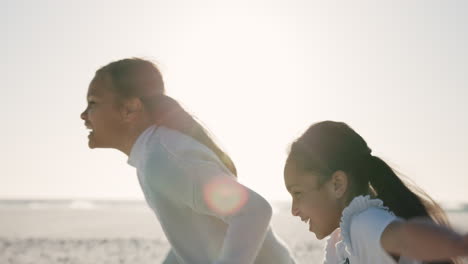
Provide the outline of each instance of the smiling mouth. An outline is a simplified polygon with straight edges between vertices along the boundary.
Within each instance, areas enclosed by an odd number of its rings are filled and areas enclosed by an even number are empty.
[[[87,126],[86,125],[86,129],[89,131],[89,135],[90,137],[93,133],[94,132],[93,129]]]

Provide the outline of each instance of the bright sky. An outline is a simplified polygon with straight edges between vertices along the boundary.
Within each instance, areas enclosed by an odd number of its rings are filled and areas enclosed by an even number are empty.
[[[454,202],[467,202],[468,174],[466,168],[468,160],[468,48],[468,2],[447,0],[342,1],[338,3],[330,1],[267,0],[129,1],[61,1],[40,1],[0,0],[2,102],[0,109],[5,116],[0,126],[2,138],[0,198],[70,198],[143,199],[134,170],[128,166],[126,156],[115,150],[88,150],[87,145],[87,132],[79,115],[84,110],[87,87],[96,69],[114,60],[135,56],[152,59],[158,63],[165,77],[168,94],[176,98],[205,124],[232,157],[238,167],[240,181],[271,200],[289,199],[283,184],[282,172],[288,145],[312,123],[328,119],[347,122],[365,138],[374,152],[393,164],[439,201]]]

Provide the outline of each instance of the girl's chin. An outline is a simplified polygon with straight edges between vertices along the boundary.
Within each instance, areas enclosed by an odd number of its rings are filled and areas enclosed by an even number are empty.
[[[93,131],[89,133],[88,138],[88,147],[91,149],[99,148],[103,148],[102,144],[98,144],[99,140],[96,140],[96,136],[94,132],[95,131]]]
[[[92,141],[88,141],[88,147],[91,149],[97,148],[96,147]]]
[[[116,148],[109,145],[106,145],[101,142],[98,143],[92,136],[90,138],[89,136],[88,142],[88,146],[90,149],[103,148]]]
[[[313,230],[311,226],[309,229],[309,232],[314,233],[314,234],[318,240],[322,240],[324,238],[328,236],[326,235],[324,235],[323,232],[317,232],[317,230]]]
[[[321,232],[309,231],[313,233],[314,233],[317,239],[320,240],[321,240],[328,237],[329,236],[330,236],[333,231],[331,232]]]
[[[313,232],[318,240],[322,240],[322,239],[326,237],[324,236],[323,236],[314,232]],[[312,232],[311,230],[310,232]]]
[[[92,135],[89,135],[88,138],[88,146],[91,150],[92,149],[96,148],[95,142]]]

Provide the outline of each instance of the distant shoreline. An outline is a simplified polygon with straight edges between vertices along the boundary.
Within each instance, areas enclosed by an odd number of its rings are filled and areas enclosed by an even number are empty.
[[[101,209],[120,208],[125,209],[136,208],[134,209],[143,208],[147,208],[146,202],[143,200],[116,200],[109,199],[105,200],[101,199],[0,199],[0,209],[13,209],[11,208],[23,209],[27,208],[32,209]],[[441,202],[441,205],[444,211],[452,213],[461,212],[468,212],[468,202],[447,203]],[[282,212],[290,210],[290,201],[278,201],[270,201],[275,210]]]

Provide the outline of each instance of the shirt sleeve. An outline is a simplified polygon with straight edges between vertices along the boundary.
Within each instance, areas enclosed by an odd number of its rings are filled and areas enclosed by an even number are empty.
[[[381,241],[381,236],[383,232],[390,223],[394,221],[398,221],[402,220],[398,218],[385,209],[377,208],[370,208],[354,216],[351,221],[350,235],[351,239],[353,253],[363,258],[370,258],[370,255],[383,256],[388,256],[387,252],[382,248]]]
[[[202,149],[194,148],[187,152],[175,154],[167,151],[159,150],[151,154],[151,160],[146,170],[163,171],[166,176],[157,183],[154,179],[151,183],[170,198],[189,207],[198,213],[216,217],[224,221],[228,226],[220,254],[216,264],[248,264],[253,263],[264,240],[268,229],[272,214],[272,209],[268,202],[258,194],[240,183],[217,159]]]

